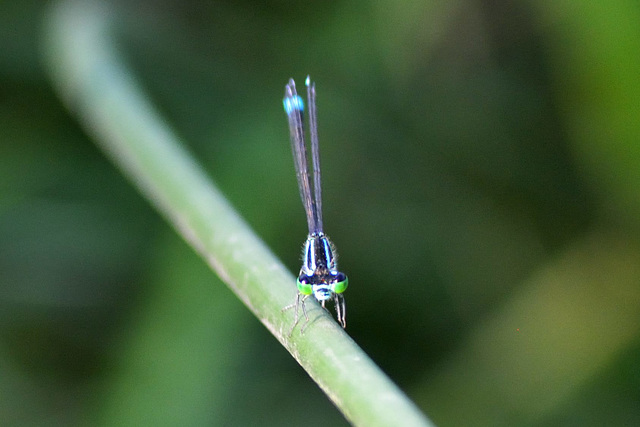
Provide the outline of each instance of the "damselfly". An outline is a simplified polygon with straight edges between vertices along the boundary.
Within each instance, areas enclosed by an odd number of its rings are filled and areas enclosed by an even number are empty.
[[[303,261],[297,281],[298,292],[295,303],[283,309],[295,308],[295,318],[292,330],[299,323],[299,309],[300,305],[306,320],[303,330],[309,320],[305,307],[305,300],[312,294],[324,309],[326,301],[332,300],[335,306],[338,321],[344,329],[346,325],[346,307],[343,294],[348,285],[347,275],[337,270],[337,256],[335,248],[323,231],[320,163],[315,100],[315,85],[308,76],[306,80],[311,156],[311,162],[313,169],[313,188],[309,173],[304,125],[304,103],[301,97],[297,94],[294,80],[290,79],[285,88],[285,95],[283,101],[285,111],[288,117],[291,144],[299,189],[306,215],[308,226],[308,235],[304,246]]]

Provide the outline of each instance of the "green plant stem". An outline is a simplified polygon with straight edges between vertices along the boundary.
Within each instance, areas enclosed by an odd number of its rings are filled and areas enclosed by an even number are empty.
[[[293,321],[293,310],[284,313],[280,310],[295,299],[295,279],[252,231],[192,158],[143,94],[115,48],[112,30],[112,15],[106,5],[96,2],[67,0],[53,6],[47,18],[45,51],[48,67],[55,86],[69,109],[113,161],[206,261],[209,265],[294,357],[352,423],[366,426],[385,425],[432,425],[429,421],[405,395],[381,371],[324,310],[314,303],[307,304],[312,322],[303,334],[296,332],[286,337]]]

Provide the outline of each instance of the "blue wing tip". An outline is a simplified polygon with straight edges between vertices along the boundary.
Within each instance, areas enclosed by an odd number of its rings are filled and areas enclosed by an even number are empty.
[[[288,95],[283,99],[283,103],[284,109],[287,115],[289,115],[295,111],[300,111],[300,112],[304,111],[304,103],[301,97],[297,95]]]

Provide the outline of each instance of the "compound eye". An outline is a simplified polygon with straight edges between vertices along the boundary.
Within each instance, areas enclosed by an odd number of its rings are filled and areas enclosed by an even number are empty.
[[[348,285],[348,279],[347,277],[344,273],[340,272],[335,276],[335,281],[333,287],[334,292],[339,294],[344,292],[347,289]]]
[[[309,276],[305,275],[300,275],[297,280],[297,287],[300,294],[305,295],[311,295],[313,292],[311,281]]]

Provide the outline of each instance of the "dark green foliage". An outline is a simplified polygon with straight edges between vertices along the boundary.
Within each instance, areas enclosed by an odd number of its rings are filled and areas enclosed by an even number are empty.
[[[297,272],[306,226],[298,197],[281,98],[288,78],[312,75],[318,86],[318,111],[324,178],[326,230],[340,249],[340,266],[351,278],[347,296],[350,334],[426,413],[443,425],[632,425],[640,423],[639,402],[638,352],[640,172],[639,6],[615,0],[601,7],[587,2],[468,2],[440,5],[421,2],[119,2],[112,5],[117,14],[117,44],[152,100],[235,207],[292,272]],[[162,414],[154,404],[175,397],[165,390],[185,390],[177,405],[188,412],[184,418],[163,418],[167,425],[282,424],[335,425],[343,419],[294,362],[185,246],[95,146],[54,94],[43,66],[47,39],[41,24],[49,2],[33,0],[0,4],[0,418],[8,425],[71,424],[98,419],[109,425],[124,407],[141,417]],[[136,401],[136,379],[149,365],[161,362],[167,376],[155,377],[158,395]]]

